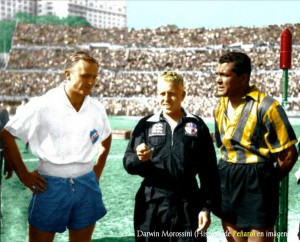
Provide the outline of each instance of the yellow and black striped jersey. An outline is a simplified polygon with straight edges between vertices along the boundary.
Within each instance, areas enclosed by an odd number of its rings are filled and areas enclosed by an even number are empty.
[[[279,152],[297,143],[297,139],[294,131],[282,106],[273,98],[259,91],[256,86],[251,86],[249,93],[241,99],[239,104],[229,116],[228,113],[228,97],[222,97],[219,101],[215,114],[215,129],[216,143],[221,153],[223,160],[233,163],[258,163],[272,160],[272,154]]]

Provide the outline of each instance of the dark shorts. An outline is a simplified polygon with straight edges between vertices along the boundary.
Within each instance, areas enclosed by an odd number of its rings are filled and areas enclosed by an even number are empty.
[[[278,214],[279,194],[279,184],[274,165],[271,163],[247,164],[237,164],[221,161],[219,164],[219,169],[221,181],[222,199],[222,220],[232,224],[240,228],[263,228],[271,226],[274,226]]]
[[[106,210],[104,206],[98,180],[94,172],[93,172],[74,178],[63,178],[43,175],[47,180],[47,191],[41,193],[36,195],[34,193],[30,203],[28,220],[30,224],[36,228],[46,232],[64,232],[66,228],[74,230],[79,230],[87,227],[95,223],[106,214]]]

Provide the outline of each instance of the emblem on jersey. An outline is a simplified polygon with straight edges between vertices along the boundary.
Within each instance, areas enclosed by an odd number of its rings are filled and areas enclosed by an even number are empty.
[[[154,136],[165,136],[166,134],[166,125],[167,124],[159,122],[161,123],[156,123],[150,128],[149,133],[149,137]]]
[[[191,123],[186,123],[185,128],[185,134],[189,136],[196,136],[197,134],[198,128],[197,130],[197,125],[195,123],[189,122]]]
[[[99,136],[98,131],[94,129],[95,130],[90,131],[90,139],[93,145],[94,144],[95,144],[99,138]]]

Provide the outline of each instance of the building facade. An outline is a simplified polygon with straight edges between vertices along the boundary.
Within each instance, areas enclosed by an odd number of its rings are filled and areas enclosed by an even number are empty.
[[[115,27],[120,28],[127,28],[127,9],[125,0],[62,0],[58,1],[52,0],[0,0],[0,20],[12,19],[19,12],[24,12],[28,14],[36,16],[47,15],[56,15],[60,17],[65,17],[69,15],[84,17],[93,27],[102,28],[111,28]]]

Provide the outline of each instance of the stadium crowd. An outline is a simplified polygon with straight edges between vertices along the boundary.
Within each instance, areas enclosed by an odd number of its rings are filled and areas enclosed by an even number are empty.
[[[216,47],[207,49],[199,48],[174,49],[170,48],[123,48],[111,46],[111,48],[105,47],[93,49],[93,53],[96,58],[102,61],[100,63],[102,69],[116,71],[122,70],[127,71],[145,71],[168,70],[202,71],[204,72],[209,71],[216,66],[218,57],[229,50],[241,50],[247,52],[249,56],[253,59],[253,65],[255,69],[264,70],[279,69],[280,49],[275,47],[266,48],[266,47],[251,47],[244,45],[240,45],[229,48],[220,49]],[[12,50],[7,64],[7,68],[12,69],[60,69],[66,55],[74,51],[74,49],[67,49],[60,47],[54,48],[44,47],[16,48]],[[293,64],[295,68],[300,67],[300,60],[297,58],[300,54],[300,48],[294,48]]]
[[[29,46],[63,46],[80,45],[90,43],[106,43],[128,47],[174,47],[178,48],[197,47],[205,47],[213,45],[229,45],[239,43],[243,43],[264,46],[278,45],[280,39],[280,35],[284,27],[288,27],[293,34],[294,44],[300,44],[300,24],[276,25],[270,25],[262,28],[252,27],[221,28],[217,29],[210,29],[200,28],[194,29],[178,28],[173,25],[165,26],[155,29],[140,29],[142,30],[110,28],[112,29],[99,29],[91,27],[87,27],[45,24],[38,26],[37,24],[19,23],[16,30],[13,40],[13,45],[16,46],[24,45]]]
[[[184,104],[192,112],[204,117],[211,117],[217,100],[215,96],[215,79],[214,74],[217,63],[218,57],[229,50],[237,50],[247,52],[253,61],[252,83],[257,85],[260,89],[275,97],[280,98],[282,91],[282,72],[279,68],[280,46],[280,36],[283,26],[274,25],[263,28],[225,28],[210,30],[202,28],[196,29],[179,29],[175,26],[167,26],[156,29],[133,30],[121,29],[98,29],[90,27],[72,27],[56,25],[40,25],[19,23],[14,34],[12,46],[5,68],[0,71],[2,105],[8,105],[12,114],[22,98],[28,98],[45,93],[46,91],[64,81],[63,68],[63,60],[67,54],[80,49],[92,51],[93,55],[99,60],[101,69],[98,80],[92,96],[99,98],[105,104],[108,114],[115,115],[136,115],[141,116],[154,112],[156,89],[156,76],[163,71],[172,70],[180,72],[186,80],[187,97]],[[299,92],[300,62],[298,58],[300,50],[300,24],[288,25],[293,34],[293,68],[289,73],[289,94],[292,98],[288,105],[288,109],[295,112],[300,112]]]

